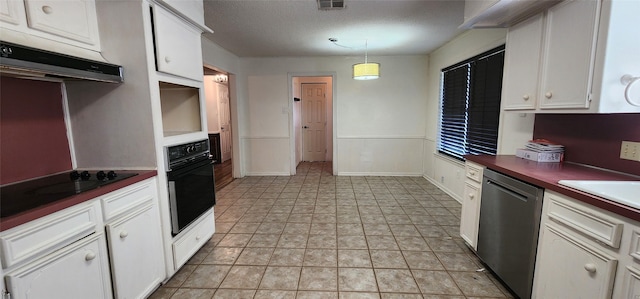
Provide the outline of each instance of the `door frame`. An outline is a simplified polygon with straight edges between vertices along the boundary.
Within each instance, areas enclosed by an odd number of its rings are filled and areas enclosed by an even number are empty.
[[[293,77],[331,77],[332,86],[331,90],[327,90],[327,92],[331,92],[332,96],[331,106],[332,114],[332,130],[331,134],[332,144],[332,175],[337,175],[337,145],[336,141],[337,129],[337,83],[337,72],[290,72],[288,75],[288,92],[290,101],[289,102],[289,119],[290,163],[290,175],[296,175],[296,144],[294,123],[293,116],[294,111],[293,102],[294,95],[293,94]]]

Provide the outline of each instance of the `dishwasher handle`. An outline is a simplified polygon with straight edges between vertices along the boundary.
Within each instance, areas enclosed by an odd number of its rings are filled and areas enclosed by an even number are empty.
[[[508,194],[525,202],[529,201],[528,200],[528,197],[517,192],[497,182],[487,178],[485,178],[486,180],[486,185],[494,185],[495,187]]]

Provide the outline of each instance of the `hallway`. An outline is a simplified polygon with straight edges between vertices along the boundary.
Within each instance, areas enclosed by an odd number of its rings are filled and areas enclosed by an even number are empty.
[[[490,273],[476,271],[483,267],[459,236],[460,204],[421,177],[351,177],[331,175],[331,162],[300,163],[297,175],[289,177],[248,177],[235,180],[218,192],[218,202],[215,208],[216,220],[216,234],[169,282],[154,293],[150,298],[468,298],[507,298],[512,297]]]

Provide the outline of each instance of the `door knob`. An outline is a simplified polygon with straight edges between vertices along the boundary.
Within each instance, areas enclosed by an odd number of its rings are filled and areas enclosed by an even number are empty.
[[[310,128],[307,126],[303,126],[304,129]]]

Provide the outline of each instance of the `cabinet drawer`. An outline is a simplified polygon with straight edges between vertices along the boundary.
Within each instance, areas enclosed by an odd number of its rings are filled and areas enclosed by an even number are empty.
[[[80,207],[73,207],[14,228],[1,235],[0,240],[2,251],[2,263],[5,268],[38,255],[47,253],[63,247],[95,232],[102,223],[97,204],[93,204]]]
[[[156,196],[156,189],[155,178],[132,185],[121,190],[110,193],[102,199],[102,203],[105,222],[110,220],[114,217],[118,216],[129,211],[134,207],[153,200]]]
[[[484,167],[478,164],[468,162],[465,163],[466,177],[468,178],[479,183],[482,181],[483,171]]]
[[[196,224],[193,228],[184,235],[182,235],[173,245],[174,263],[176,270],[188,261],[187,260],[209,240],[215,231],[214,215],[212,209],[204,216],[200,222]]]
[[[548,217],[553,221],[564,225],[587,236],[588,237],[613,248],[619,248],[623,229],[623,222],[612,218],[598,212],[592,208],[586,208],[565,200],[555,195],[547,193],[545,200],[549,200]]]

